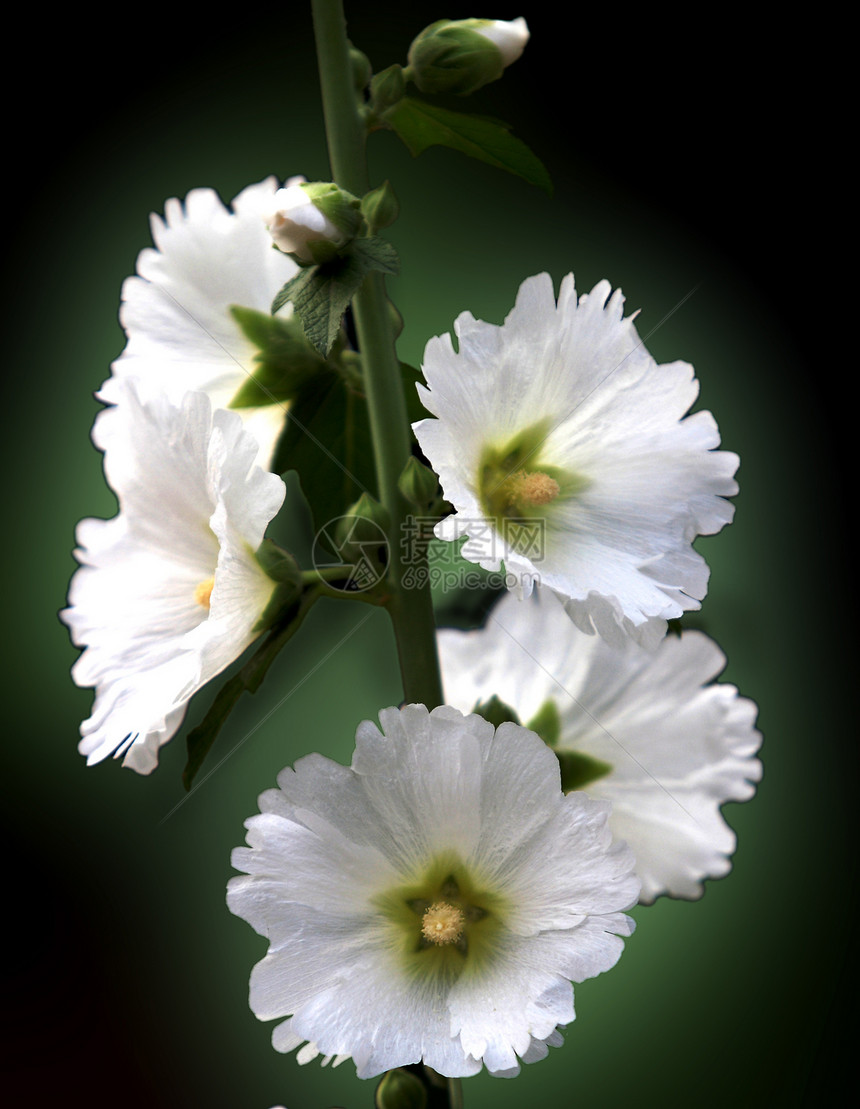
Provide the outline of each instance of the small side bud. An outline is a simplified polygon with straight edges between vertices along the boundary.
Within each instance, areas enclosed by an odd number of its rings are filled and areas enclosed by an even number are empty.
[[[357,48],[350,44],[349,49],[350,64],[352,69],[353,85],[356,91],[360,92],[366,88],[371,80],[372,72],[372,66],[367,56]]]
[[[440,20],[424,29],[411,44],[408,56],[409,68],[408,73],[420,91],[430,94],[449,93],[464,96],[501,77],[504,69],[520,57],[529,38],[529,32],[525,19],[521,17],[512,21],[480,19]]]
[[[388,1072],[383,1078],[376,1090],[375,1101],[376,1109],[427,1109],[427,1093],[424,1085],[417,1076],[402,1068],[398,1068]]]
[[[405,91],[405,79],[402,67],[397,63],[374,75],[371,81],[371,101],[375,110],[380,113],[391,107],[403,98]]]
[[[281,189],[276,192],[271,213],[265,217],[266,225],[277,247],[292,256],[302,265],[322,264],[333,259],[358,234],[362,219],[359,200],[333,183],[308,183],[299,178],[293,178]]]
[[[405,467],[398,480],[398,488],[409,503],[418,508],[425,509],[435,500],[438,492],[438,479],[435,473],[413,456],[410,456]]]
[[[389,226],[394,223],[399,214],[399,204],[390,183],[386,180],[383,184],[367,193],[361,200],[361,210],[373,233]]]

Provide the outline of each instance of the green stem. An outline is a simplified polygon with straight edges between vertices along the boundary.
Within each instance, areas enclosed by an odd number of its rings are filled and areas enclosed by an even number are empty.
[[[453,1078],[448,1078],[448,1091],[449,1105],[450,1109],[463,1109],[464,1103],[463,1098],[462,1083],[461,1079]]]
[[[380,500],[389,512],[391,523],[389,535],[389,582],[392,598],[387,606],[396,637],[405,701],[422,703],[432,708],[443,702],[431,596],[426,567],[426,552],[414,552],[420,561],[410,560],[411,581],[421,582],[420,586],[406,587],[401,539],[409,534],[405,523],[410,511],[396,484],[411,454],[411,439],[390,311],[382,275],[374,272],[367,277],[352,302],[363,365]],[[359,197],[369,190],[366,151],[367,130],[355,95],[342,0],[312,0],[315,33],[326,130],[333,181]]]

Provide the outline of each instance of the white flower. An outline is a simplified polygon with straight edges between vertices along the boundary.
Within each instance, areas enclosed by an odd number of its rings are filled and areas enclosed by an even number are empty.
[[[709,684],[725,666],[725,657],[711,639],[696,630],[665,638],[654,654],[629,641],[622,650],[613,649],[599,638],[579,632],[553,597],[540,593],[525,603],[508,594],[492,611],[484,629],[467,632],[441,630],[438,638],[446,701],[466,711],[496,695],[528,726],[539,728],[537,717],[557,728],[556,750],[586,755],[604,765],[585,766],[602,776],[581,786],[590,797],[612,802],[609,824],[615,836],[626,841],[636,856],[644,903],[663,893],[692,899],[702,895],[702,878],[726,875],[737,840],[719,812],[722,802],[749,800],[762,767],[754,757],[762,738],[755,729],[756,705],[727,683]]]
[[[288,181],[285,187],[278,190],[264,216],[264,221],[273,241],[281,251],[292,254],[303,263],[327,262],[336,255],[338,250],[353,238],[359,227],[361,218],[356,200],[330,183],[306,183],[302,177]]]
[[[299,271],[295,261],[273,248],[263,219],[278,189],[274,177],[245,188],[232,202],[232,210],[224,206],[214,189],[193,189],[182,204],[177,198],[166,201],[164,219],[152,214],[151,227],[155,248],[144,249],[137,258],[137,274],[123,283],[120,319],[127,336],[127,345],[112,367],[112,373],[97,396],[108,403],[116,403],[119,382],[128,377],[140,378],[142,388],[153,394],[164,392],[177,404],[187,391],[206,391],[215,407],[226,407],[258,368],[254,360],[258,350],[241,329],[229,310],[234,306],[269,313],[275,294]],[[260,444],[259,463],[267,467],[285,418],[284,406],[276,403],[262,407],[240,409],[241,416]],[[288,304],[279,313],[287,316],[292,310]]]
[[[106,478],[119,499],[120,513],[111,520],[83,519],[77,530],[79,568],[69,589],[70,607],[60,613],[76,646],[86,648],[71,670],[76,684],[97,689],[91,718],[82,724],[79,749],[90,765],[112,754],[139,773],[150,773],[157,764],[158,748],[176,734],[192,695],[237,658],[256,637],[255,628],[276,586],[253,558],[268,524],[280,507],[286,490],[280,478],[253,465],[258,446],[235,412],[214,411],[204,393],[188,393],[177,407],[163,397],[143,399],[133,379],[117,383],[119,404],[98,414],[92,439],[103,452]]]
[[[634,923],[622,913],[639,893],[629,849],[612,841],[606,825],[607,805],[560,792],[558,762],[539,737],[514,724],[493,725],[444,705],[429,713],[422,704],[380,712],[381,731],[369,720],[359,726],[351,769],[312,754],[281,773],[277,788],[260,796],[261,814],[247,821],[249,847],[235,850],[232,864],[247,875],[229,881],[228,906],[269,940],[269,951],[251,975],[250,1005],[260,1020],[291,1016],[273,1031],[274,1048],[288,1052],[307,1039],[313,1054],[351,1055],[361,1078],[422,1060],[441,1074],[455,1077],[477,1073],[483,1064],[493,1073],[509,1076],[562,1041],[556,1028],[574,1019],[572,982],[591,977],[615,965]]]
[[[558,593],[577,626],[620,644],[629,635],[654,646],[665,633],[666,621],[698,606],[707,589],[708,568],[691,544],[697,534],[713,534],[732,518],[733,506],[722,498],[738,491],[732,476],[739,462],[735,454],[713,450],[720,443],[716,424],[708,411],[683,417],[698,394],[692,367],[682,361],[658,366],[639,340],[632,319],[622,319],[623,296],[603,282],[577,301],[572,274],[563,280],[557,306],[550,277],[545,273],[523,282],[515,306],[501,327],[482,322],[464,312],[455,323],[460,349],[455,352],[450,335],[432,338],[426,347],[423,371],[430,389],[418,386],[423,404],[437,417],[414,424],[416,436],[457,513],[437,524],[436,535],[451,540],[469,535],[461,554],[493,571],[502,560],[520,595],[528,595],[536,582]]]
[[[511,21],[499,20],[487,20],[461,21],[467,24],[471,23],[475,31],[487,38],[496,45],[502,56],[503,65],[506,67],[519,59],[523,52],[530,36],[526,21],[522,16]]]

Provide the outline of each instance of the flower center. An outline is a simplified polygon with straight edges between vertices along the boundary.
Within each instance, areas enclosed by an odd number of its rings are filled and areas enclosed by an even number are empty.
[[[522,511],[530,508],[548,504],[559,495],[560,485],[555,479],[540,471],[530,472],[520,470],[503,482],[500,490],[507,494],[509,504],[514,508]]]
[[[424,912],[421,932],[424,937],[432,943],[441,945],[453,943],[461,937],[465,921],[463,913],[460,909],[445,902],[435,902]]]
[[[446,852],[428,860],[404,885],[387,890],[375,899],[390,950],[409,976],[423,980],[451,984],[464,974],[478,974],[495,959],[510,908],[506,899],[487,882],[465,867],[455,854]]]
[[[570,500],[588,486],[588,480],[583,476],[546,463],[541,457],[545,452],[545,442],[552,429],[546,420],[523,430],[506,443],[499,445],[485,445],[480,457],[476,485],[481,507],[496,530],[513,549],[537,562],[543,558],[543,544],[548,523],[552,518],[554,503]]]
[[[211,595],[214,585],[214,577],[210,577],[197,585],[194,590],[194,598],[195,602],[206,609],[210,609],[210,603]]]

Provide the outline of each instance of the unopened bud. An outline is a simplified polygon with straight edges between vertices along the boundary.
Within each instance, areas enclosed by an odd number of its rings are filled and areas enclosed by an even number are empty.
[[[354,238],[360,228],[362,219],[359,200],[332,183],[307,183],[299,178],[293,178],[275,194],[271,213],[265,219],[266,225],[277,247],[305,265],[320,264],[331,260]]]
[[[388,1072],[377,1087],[375,1102],[376,1109],[425,1109],[427,1102],[427,1093],[423,1084],[417,1076],[402,1068],[398,1068]]]
[[[367,193],[361,200],[361,208],[363,215],[374,232],[388,227],[397,219],[399,212],[399,205],[390,183],[386,180],[383,184]]]
[[[428,26],[412,43],[408,57],[411,76],[420,91],[431,94],[440,93],[468,94],[501,77],[504,69],[520,57],[529,38],[529,32],[525,19],[520,17],[512,21],[480,19],[442,20]]]
[[[425,510],[436,497],[438,492],[438,479],[435,473],[413,456],[410,456],[398,480],[398,488],[405,498],[414,506]]]

